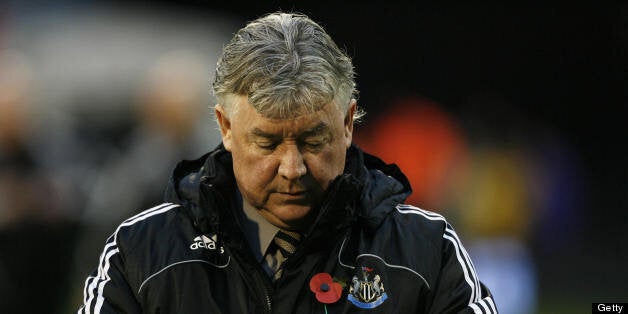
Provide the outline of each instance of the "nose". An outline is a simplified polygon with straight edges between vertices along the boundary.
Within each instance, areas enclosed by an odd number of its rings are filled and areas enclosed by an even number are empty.
[[[298,179],[305,175],[307,171],[303,158],[303,156],[299,149],[296,145],[288,145],[283,153],[281,157],[280,163],[278,171],[280,175],[284,178],[288,180],[293,180]]]

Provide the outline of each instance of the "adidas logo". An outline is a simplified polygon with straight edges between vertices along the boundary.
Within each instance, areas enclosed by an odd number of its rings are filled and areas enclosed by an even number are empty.
[[[214,234],[211,238],[204,235],[198,236],[194,238],[194,242],[190,245],[190,249],[192,250],[196,250],[202,248],[209,250],[213,250],[211,251],[217,250],[218,247],[216,243],[217,241],[217,235]],[[221,255],[223,252],[224,254],[224,249],[221,245],[221,247],[219,247]]]

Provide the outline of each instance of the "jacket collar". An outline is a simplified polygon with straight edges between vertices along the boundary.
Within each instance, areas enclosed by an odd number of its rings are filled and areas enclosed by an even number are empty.
[[[306,234],[310,238],[323,245],[328,235],[335,233],[345,228],[356,219],[360,219],[372,228],[376,228],[397,203],[402,203],[411,192],[410,183],[396,165],[385,163],[377,157],[363,152],[355,144],[347,150],[347,155],[344,173],[335,179],[330,185],[319,208],[319,214],[311,228]],[[176,202],[185,205],[194,224],[201,232],[207,233],[211,230],[220,229],[222,233],[233,228],[241,229],[234,214],[235,180],[233,175],[231,154],[220,145],[197,160],[184,160],[176,166],[165,193],[165,201]]]

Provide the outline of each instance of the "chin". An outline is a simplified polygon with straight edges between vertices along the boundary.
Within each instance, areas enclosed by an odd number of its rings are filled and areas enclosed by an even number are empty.
[[[296,228],[300,229],[306,226],[313,218],[312,206],[306,205],[286,204],[270,210],[273,217],[277,219],[277,223],[280,223],[282,228]]]

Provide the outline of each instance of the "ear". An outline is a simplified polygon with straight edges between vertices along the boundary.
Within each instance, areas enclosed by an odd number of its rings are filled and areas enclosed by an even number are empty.
[[[227,151],[231,151],[232,141],[232,136],[231,123],[226,113],[225,108],[219,104],[215,106],[215,113],[220,130],[223,144]]]
[[[355,99],[351,99],[348,109],[346,113],[344,121],[345,137],[346,146],[348,149],[351,145],[352,141],[353,125],[354,121],[353,117],[357,107],[357,102]]]

